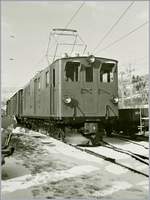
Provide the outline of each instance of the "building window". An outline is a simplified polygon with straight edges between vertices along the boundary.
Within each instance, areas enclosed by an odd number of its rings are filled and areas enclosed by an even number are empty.
[[[46,74],[46,87],[50,86],[49,85],[49,71],[47,71]]]
[[[93,67],[86,67],[85,70],[85,81],[88,82],[93,82]]]
[[[67,62],[65,68],[65,77],[66,81],[78,82],[78,69],[80,65],[80,63],[78,62]]]
[[[112,63],[103,63],[100,71],[100,82],[105,82],[106,83],[113,82],[114,78],[114,64]]]

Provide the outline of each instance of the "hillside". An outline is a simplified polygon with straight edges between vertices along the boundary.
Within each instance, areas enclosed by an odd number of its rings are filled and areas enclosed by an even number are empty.
[[[148,105],[148,101],[149,87],[149,77],[146,73],[146,75],[140,76],[136,75],[138,76],[133,75],[131,76],[124,76],[124,78],[119,78],[119,88],[120,106],[121,108],[128,107],[134,107]]]

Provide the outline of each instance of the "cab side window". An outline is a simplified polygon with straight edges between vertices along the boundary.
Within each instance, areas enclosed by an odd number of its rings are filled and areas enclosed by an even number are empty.
[[[45,75],[46,88],[47,87],[49,86],[49,71],[47,71]]]
[[[27,93],[26,91],[26,87],[24,90],[24,95],[23,93],[24,97],[24,108],[26,111],[26,99],[27,101],[26,97]]]
[[[55,87],[55,69],[53,69],[53,87]]]
[[[40,78],[38,78],[38,90],[42,89],[41,88],[41,85]]]

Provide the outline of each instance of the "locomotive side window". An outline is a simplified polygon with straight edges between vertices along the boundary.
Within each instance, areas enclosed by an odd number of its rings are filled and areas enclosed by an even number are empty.
[[[30,96],[30,84],[27,88],[27,95]]]
[[[93,68],[92,67],[88,67],[86,68],[85,69],[85,78],[86,82],[93,82]]]
[[[38,90],[40,90],[41,86],[40,78],[38,78]]]
[[[113,82],[114,78],[113,71],[114,73],[114,64],[112,63],[103,63],[101,68],[100,71],[100,82],[105,82],[106,83]]]
[[[46,87],[50,86],[49,85],[49,71],[47,71],[46,74]]]
[[[80,63],[78,62],[67,62],[65,68],[65,77],[66,81],[78,82],[78,70],[80,69],[78,69],[80,65]]]
[[[26,87],[24,90],[24,109],[26,109]]]
[[[55,69],[53,69],[53,87],[55,87]]]

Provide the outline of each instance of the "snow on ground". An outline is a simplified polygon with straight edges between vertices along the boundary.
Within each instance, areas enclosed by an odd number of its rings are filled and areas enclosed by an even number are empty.
[[[109,164],[111,165],[106,166],[106,170],[111,173],[113,173],[117,175],[119,175],[127,173],[128,170],[119,166],[118,166],[114,164]]]
[[[92,147],[87,148],[86,146],[86,149],[92,150],[94,152],[102,155],[105,156],[120,160],[121,159],[126,159],[130,158],[130,156],[125,154],[120,153],[106,147],[101,146],[99,147],[94,147],[90,148]]]
[[[124,142],[119,142],[122,141],[116,138],[107,139],[109,138],[106,139],[105,137],[105,141],[110,143],[111,144],[112,144],[116,147],[121,148],[125,150],[131,151],[132,152],[136,152],[137,154],[144,155],[149,155],[149,150],[148,150],[143,147],[136,144],[131,143],[126,141]],[[148,142],[139,142],[139,144],[144,144],[146,148],[147,146],[148,148]]]
[[[8,200],[9,199],[21,200],[23,197],[29,199],[36,198],[49,199],[51,198],[56,199],[60,197],[65,198],[86,198],[90,199],[95,198],[101,199],[118,200],[125,196],[127,200],[138,200],[144,200],[148,199],[148,179],[141,175],[132,172],[104,160],[88,154],[72,147],[59,141],[37,132],[28,130],[20,127],[13,130],[13,135],[12,142],[15,147],[15,150],[12,162],[8,162],[10,158],[6,159],[6,164],[2,170],[2,199]],[[108,149],[106,152],[103,147],[99,147],[99,151],[109,157],[115,156],[119,161],[123,161],[130,165],[131,165],[131,160],[125,154],[115,153]],[[21,171],[24,171],[20,174],[16,173],[15,169],[19,170],[15,165],[22,166]],[[137,167],[144,171],[142,164],[138,163]],[[121,148],[126,143],[121,143]],[[11,176],[11,172],[17,176]],[[5,178],[3,176],[5,172]]]
[[[116,160],[116,162],[117,162],[124,165],[124,166],[133,168],[133,169],[142,171],[146,173],[147,174],[149,174],[148,169],[149,171],[149,166],[141,163],[140,161],[137,165],[137,160],[126,154],[121,153],[113,150],[106,147],[104,147],[100,146],[100,147],[87,147],[85,148],[94,152],[103,156],[110,157]],[[107,171],[117,175],[119,175],[123,173],[126,173],[128,170],[119,166],[118,166],[115,164],[111,164],[105,168]],[[147,152],[147,158],[148,156],[148,150]],[[84,149],[83,147],[82,149]],[[148,164],[148,161],[147,162]]]
[[[129,182],[119,181],[114,181],[111,187],[108,188],[102,191],[97,191],[93,194],[92,195],[92,196],[97,197],[102,197],[113,194],[113,193],[118,191],[120,190],[124,190],[132,187],[132,184],[127,183]]]
[[[149,148],[149,142],[144,141],[140,141],[139,144],[140,144],[148,148]]]
[[[49,153],[53,153],[62,154],[71,158],[72,158],[84,161],[95,162],[99,164],[101,164],[103,160],[95,157],[95,156],[90,155],[85,152],[81,152],[81,151],[67,144],[61,142],[52,138],[46,139],[47,143],[48,141],[54,144],[54,146],[53,147],[47,146],[42,147],[47,150]],[[44,141],[42,138],[42,142]],[[59,145],[59,149],[58,147]]]
[[[83,165],[81,166],[77,166],[67,170],[63,170],[54,172],[46,172],[38,173],[37,175],[33,176],[29,174],[29,175],[20,176],[20,177],[13,179],[12,179],[5,181],[2,182],[2,191],[3,193],[7,192],[11,192],[28,188],[32,186],[36,186],[52,182],[55,182],[60,181],[67,178],[70,178],[86,174],[96,170],[98,170],[98,168],[93,166],[87,165]]]
[[[134,150],[137,154],[144,155],[148,155],[148,150],[145,149],[140,147],[141,146],[135,145],[137,144],[133,144],[129,143],[131,144],[117,145],[114,146],[121,148],[125,150],[128,150],[133,152]]]
[[[141,182],[140,182],[136,185],[142,186],[144,189],[149,190],[149,184],[148,186],[147,181],[143,181]]]

